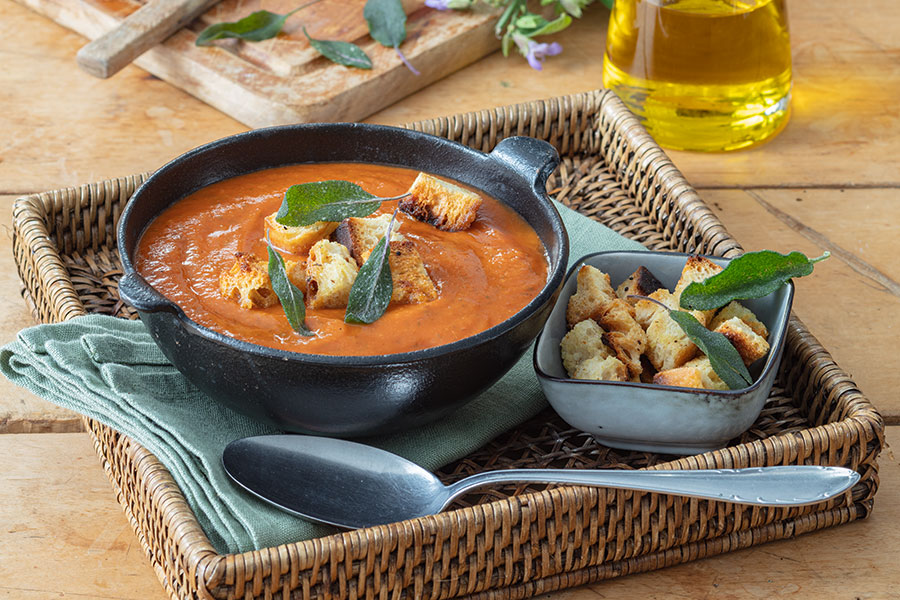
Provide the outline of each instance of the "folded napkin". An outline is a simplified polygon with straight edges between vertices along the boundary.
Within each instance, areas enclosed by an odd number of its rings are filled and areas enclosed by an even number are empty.
[[[171,473],[210,540],[219,553],[237,553],[331,534],[336,530],[286,514],[248,494],[230,481],[221,465],[222,450],[231,441],[248,436],[277,433],[277,429],[254,421],[216,403],[192,386],[164,357],[141,322],[91,314],[62,323],[32,327],[19,332],[17,339],[0,350],[0,370],[7,378],[51,402],[86,415],[130,437],[153,453]],[[388,449],[432,470],[472,452],[502,432],[536,415],[546,404],[532,369],[530,352],[526,354],[505,377],[480,396],[442,421],[398,434],[368,439],[364,442]],[[557,204],[570,236],[570,263],[591,251],[642,249],[640,245],[624,238],[588,218]]]

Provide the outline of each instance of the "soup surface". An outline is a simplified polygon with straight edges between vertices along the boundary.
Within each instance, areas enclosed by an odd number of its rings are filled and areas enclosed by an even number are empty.
[[[291,330],[280,303],[265,309],[243,309],[219,293],[219,274],[233,265],[236,251],[267,259],[264,218],[279,209],[286,189],[295,184],[334,179],[347,180],[382,198],[405,194],[418,173],[412,170],[378,165],[329,163],[296,165],[260,171],[213,184],[173,204],[152,221],[140,240],[135,262],[138,272],[197,323],[238,339],[273,348],[326,355],[376,355],[406,352],[449,343],[476,334],[513,316],[540,292],[547,279],[547,264],[542,243],[528,224],[516,212],[484,194],[474,225],[461,232],[445,232],[398,211],[399,232],[415,244],[440,295],[435,301],[418,304],[391,303],[383,316],[368,326],[344,323],[344,309],[307,309],[306,322],[316,336],[304,337]],[[373,216],[394,211],[398,201],[386,202]],[[282,251],[285,259],[305,259]]]

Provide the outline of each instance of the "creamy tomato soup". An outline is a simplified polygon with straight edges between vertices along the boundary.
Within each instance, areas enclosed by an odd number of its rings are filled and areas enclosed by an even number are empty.
[[[221,181],[186,197],[165,210],[148,227],[140,241],[135,261],[138,272],[197,323],[235,338],[269,347],[299,352],[332,355],[382,355],[424,349],[469,337],[509,318],[536,296],[546,283],[547,262],[541,242],[529,225],[516,213],[493,198],[484,196],[475,223],[467,230],[447,233],[398,211],[399,232],[414,243],[440,295],[435,301],[418,304],[391,304],[381,318],[368,326],[344,323],[344,309],[307,310],[306,323],[316,334],[308,338],[293,332],[279,303],[264,309],[243,309],[219,293],[219,274],[233,265],[236,251],[267,259],[264,218],[278,209],[287,188],[295,184],[334,179],[347,180],[382,198],[404,194],[418,174],[413,170],[369,164],[299,164],[266,170]],[[394,212],[398,201],[384,203],[375,215]],[[300,260],[306,258],[281,252],[286,259]]]

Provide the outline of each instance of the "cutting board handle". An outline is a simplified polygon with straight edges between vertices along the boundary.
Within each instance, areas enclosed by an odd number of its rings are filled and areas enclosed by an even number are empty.
[[[76,57],[77,64],[86,72],[100,78],[110,77],[154,45],[162,41],[197,17],[218,0],[151,0],[139,9],[124,19],[117,27],[81,48]]]

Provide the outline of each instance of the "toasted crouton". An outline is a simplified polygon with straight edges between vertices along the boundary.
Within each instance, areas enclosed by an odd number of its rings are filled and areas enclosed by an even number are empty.
[[[743,321],[738,317],[733,317],[719,325],[714,331],[721,333],[728,339],[737,350],[741,357],[744,363],[748,366],[766,354],[769,349],[769,344],[765,339],[758,335]]]
[[[409,190],[410,196],[401,200],[399,204],[400,209],[421,221],[429,223],[444,231],[459,231],[469,228],[475,219],[482,200],[478,194],[424,173],[419,173]]]
[[[764,338],[768,338],[768,331],[765,325],[758,319],[754,313],[741,304],[736,301],[732,301],[718,312],[709,324],[708,327],[713,330],[723,323],[735,317],[739,318],[758,335]]]
[[[288,280],[305,294],[306,292],[306,268],[305,261],[294,261],[285,259],[285,268]]]
[[[306,267],[307,303],[310,308],[339,308],[347,305],[350,290],[358,272],[358,266],[346,247],[341,244],[325,240],[320,240],[314,244],[310,250]]]
[[[269,239],[273,245],[291,254],[305,254],[316,242],[327,237],[337,228],[338,223],[319,221],[308,226],[292,227],[279,224],[275,219],[276,212],[265,217],[265,225]]]
[[[384,214],[379,216],[363,218],[351,217],[343,220],[334,231],[333,236],[334,241],[341,243],[349,249],[351,255],[361,267],[379,240],[386,234],[388,225],[391,220],[391,214]],[[397,231],[400,226],[399,221],[395,221],[392,227],[391,241],[405,241],[405,237]]]
[[[388,259],[391,273],[393,288],[391,302],[415,304],[432,301],[438,297],[438,291],[429,275],[421,258],[413,242],[408,240],[390,242],[390,253]]]
[[[663,284],[647,269],[641,265],[637,270],[616,288],[616,293],[619,298],[628,302],[633,305],[637,303],[638,299],[631,299],[627,297],[631,295],[649,296],[658,289],[664,288]]]
[[[722,390],[728,390],[729,388],[714,371],[709,359],[706,355],[702,354],[684,364],[685,367],[690,367],[698,370],[701,376],[703,389]]]
[[[687,260],[681,274],[679,281],[677,282],[674,294],[676,305],[680,305],[680,299],[683,291],[691,282],[701,282],[721,271],[722,267],[703,257],[695,255],[691,255]],[[715,309],[703,311],[704,319],[698,319],[702,323],[708,323],[713,317],[715,313]]]
[[[594,357],[605,358],[611,356],[610,350],[603,341],[604,331],[593,319],[585,319],[575,325],[562,339],[560,345],[562,362],[569,375],[573,376],[579,364],[588,359]]]
[[[229,270],[222,272],[219,277],[219,285],[220,293],[226,298],[236,300],[241,308],[248,309],[270,307],[279,301],[272,287],[268,272],[267,262],[248,254],[239,252],[235,255],[235,261]]]
[[[659,371],[664,371],[682,366],[697,354],[698,348],[688,337],[677,323],[669,316],[668,311],[660,310],[653,317],[647,330],[647,349],[646,354],[653,366]]]
[[[606,357],[595,356],[582,361],[571,375],[575,379],[618,381],[624,381],[628,380],[628,371],[623,363],[615,357],[610,356]]]
[[[639,300],[635,305],[635,320],[646,330],[658,312],[665,310],[654,302],[647,300]],[[664,288],[659,288],[647,296],[658,301],[670,308],[678,308],[674,298],[668,290]]]
[[[627,368],[632,379],[640,378],[643,368],[641,361],[641,355],[644,348],[639,345],[639,341],[628,335],[614,331],[605,333],[602,340],[612,349],[616,356]]]
[[[605,308],[617,298],[611,285],[609,276],[598,269],[589,265],[582,265],[578,272],[576,293],[571,296],[568,303],[566,315],[567,321],[570,326],[588,318],[599,318]]]
[[[703,388],[703,382],[701,374],[699,370],[692,367],[685,366],[658,372],[654,377],[653,384],[695,388]]]

